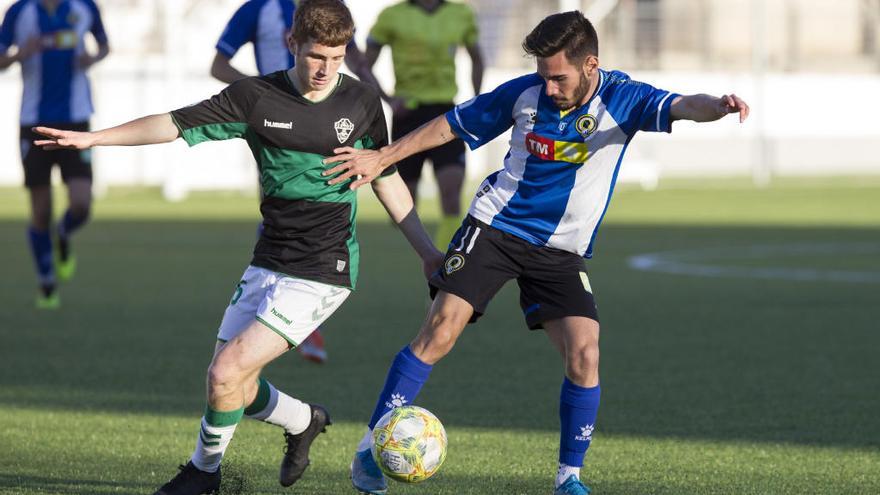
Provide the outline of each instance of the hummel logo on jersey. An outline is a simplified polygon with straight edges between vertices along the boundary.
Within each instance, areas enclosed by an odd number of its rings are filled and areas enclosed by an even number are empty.
[[[580,435],[575,436],[575,440],[582,441],[591,441],[591,436],[594,429],[594,425],[587,425],[585,426],[579,427],[581,431]]]
[[[336,132],[339,142],[343,143],[348,140],[351,133],[354,129],[354,124],[347,118],[342,118],[334,123],[334,128]]]
[[[268,119],[264,119],[264,127],[273,128],[285,129],[292,130],[292,122],[277,122],[269,121]]]
[[[404,395],[395,393],[391,397],[391,401],[385,403],[386,407],[393,409],[396,408],[401,407],[408,402]]]
[[[271,313],[278,318],[282,320],[285,324],[290,325],[292,322],[292,320],[286,317],[282,314],[279,312],[273,307],[271,310]]]

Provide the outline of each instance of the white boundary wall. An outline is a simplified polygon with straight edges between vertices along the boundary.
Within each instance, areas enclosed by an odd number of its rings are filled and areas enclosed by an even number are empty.
[[[732,115],[718,123],[699,126],[688,122],[675,123],[673,136],[642,133],[630,146],[620,179],[638,181],[650,188],[658,178],[688,176],[749,176],[758,168],[779,176],[880,174],[880,155],[874,149],[880,142],[880,127],[875,120],[880,113],[880,75],[770,74],[761,79],[745,74],[660,72],[630,74],[656,86],[684,93],[704,92],[718,95],[733,91],[753,105],[752,118],[741,126]],[[165,55],[134,53],[147,34],[134,32],[135,26],[126,16],[104,19],[115,51],[92,72],[93,90],[97,112],[92,121],[94,128],[108,127],[145,114],[158,113],[199,101],[223,88],[207,75],[216,38],[236,2],[201,3],[191,15],[203,20],[198,25],[184,24],[179,2],[166,2],[165,46],[182,47]],[[180,141],[168,145],[134,148],[100,148],[94,154],[97,192],[110,185],[139,185],[162,186],[170,199],[195,189],[256,189],[256,176],[251,157],[243,141],[203,144],[190,150]],[[0,186],[21,185],[22,175],[19,157],[18,118],[21,83],[17,66],[0,74]],[[499,167],[508,144],[502,136],[469,157],[469,175],[475,178]],[[389,0],[350,3],[359,28],[357,35],[361,45],[378,12]],[[469,59],[459,52],[459,102],[471,97]],[[376,73],[387,90],[394,86],[387,49],[376,64]],[[518,74],[489,69],[485,75],[484,91]],[[253,73],[251,51],[245,48],[234,62],[244,70]]]

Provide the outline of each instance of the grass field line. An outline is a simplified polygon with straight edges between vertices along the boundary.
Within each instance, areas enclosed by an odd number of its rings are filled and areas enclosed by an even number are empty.
[[[776,267],[772,266],[750,267],[728,266],[716,262],[728,260],[772,260],[779,257],[802,256],[864,256],[880,254],[880,243],[868,242],[821,242],[813,243],[800,242],[777,244],[760,244],[728,248],[709,248],[665,251],[640,254],[628,258],[627,265],[634,270],[706,277],[730,277],[800,281],[826,281],[831,282],[880,284],[880,270],[847,270],[810,267]]]

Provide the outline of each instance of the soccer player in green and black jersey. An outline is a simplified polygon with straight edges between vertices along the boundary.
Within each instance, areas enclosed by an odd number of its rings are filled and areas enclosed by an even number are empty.
[[[181,137],[190,145],[210,140],[245,138],[258,164],[264,196],[261,206],[265,229],[254,250],[254,254],[224,314],[213,359],[207,371],[207,405],[192,458],[171,481],[158,490],[155,495],[195,495],[217,492],[220,482],[220,462],[242,415],[283,427],[287,444],[281,466],[280,483],[286,487],[296,482],[307,466],[309,445],[330,421],[327,411],[320,406],[303,403],[277,390],[259,375],[264,366],[300,343],[338,308],[356,286],[359,259],[355,234],[356,194],[346,184],[328,185],[322,160],[340,146],[376,149],[387,144],[387,130],[377,90],[337,72],[354,29],[349,11],[339,0],[305,0],[298,6],[288,43],[298,62],[294,68],[236,82],[211,99],[166,114],[149,116],[109,129],[93,132],[73,132],[40,127],[34,130],[48,138],[34,143],[49,149],[85,149],[102,145],[138,145],[169,142]],[[443,255],[436,250],[417,217],[408,189],[394,169],[373,183],[373,190],[423,261],[426,276],[442,263]]]

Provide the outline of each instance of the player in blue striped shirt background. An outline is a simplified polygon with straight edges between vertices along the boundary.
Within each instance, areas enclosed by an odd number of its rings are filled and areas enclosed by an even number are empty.
[[[70,236],[86,223],[90,214],[92,173],[90,151],[62,150],[47,151],[30,145],[38,136],[30,130],[38,125],[87,132],[93,108],[89,81],[86,73],[90,67],[108,55],[109,45],[97,5],[91,0],[18,0],[7,10],[0,28],[0,69],[5,69],[17,62],[21,65],[23,88],[20,122],[21,128],[20,140],[25,182],[30,194],[31,214],[28,235],[40,282],[40,291],[36,300],[36,308],[55,309],[61,305],[56,283],[73,277],[77,260],[71,252]],[[53,250],[51,170],[57,164],[67,188],[69,205],[56,227],[57,253]],[[85,48],[86,33],[91,33],[98,45],[97,53],[92,54]],[[9,54],[14,46],[18,50]]]

